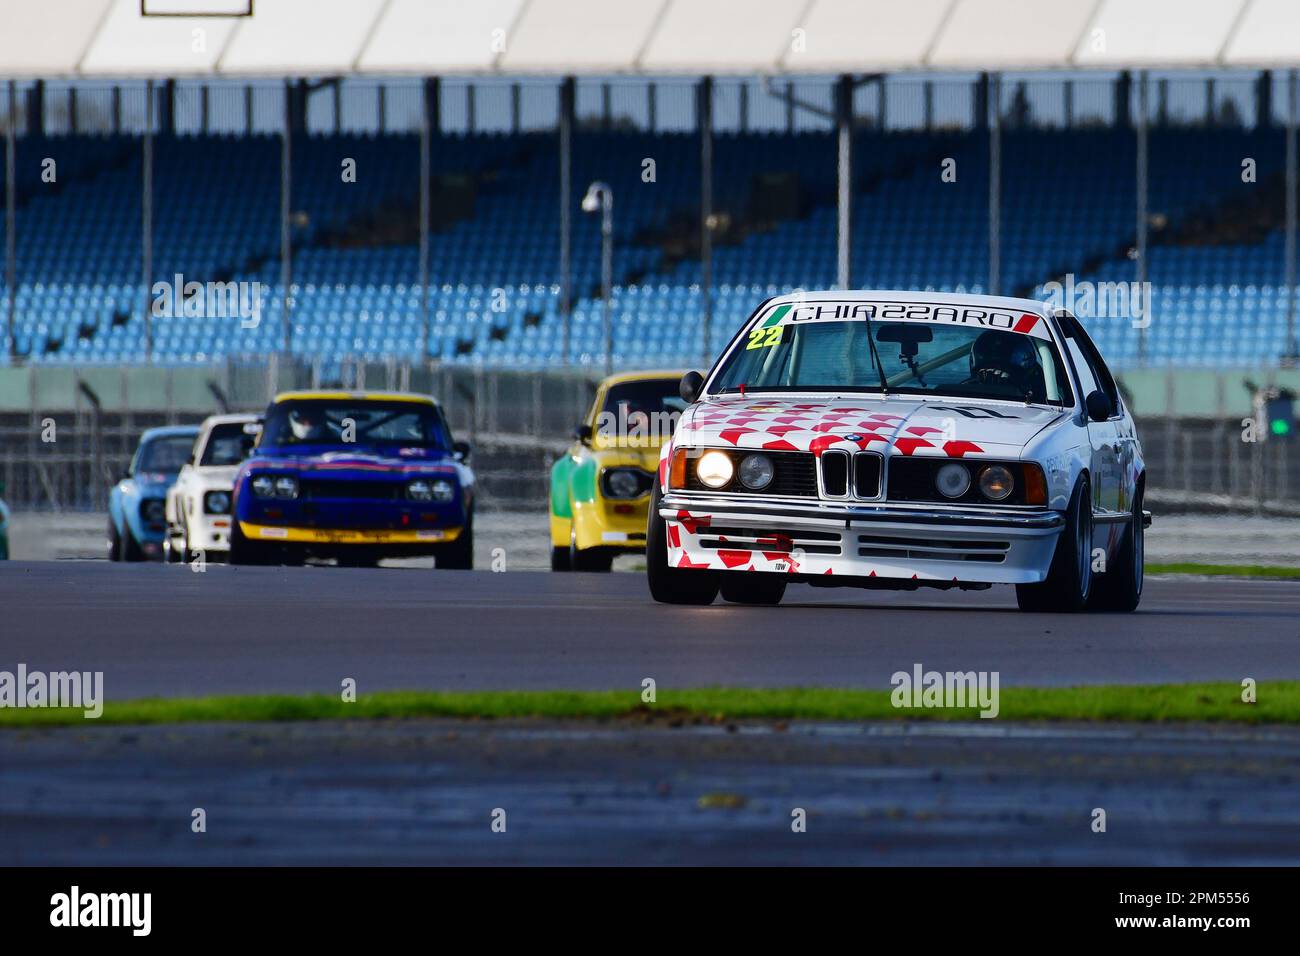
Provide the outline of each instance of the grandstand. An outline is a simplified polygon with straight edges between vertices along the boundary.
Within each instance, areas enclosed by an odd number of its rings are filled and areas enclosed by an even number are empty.
[[[619,64],[581,69],[576,81],[528,74],[557,72],[557,64],[588,49],[540,47],[538,14],[555,3],[534,3],[508,33],[521,37],[482,62],[455,61],[444,79],[383,75],[434,72],[402,60],[411,54],[393,17],[414,16],[415,6],[360,3],[349,16],[376,16],[369,44],[337,53],[351,68],[313,62],[309,78],[256,61],[243,32],[323,19],[297,0],[266,0],[248,24],[217,18],[224,39],[195,76],[186,68],[125,70],[105,53],[163,35],[118,4],[71,76],[11,66],[0,122],[12,132],[12,257],[0,302],[13,302],[11,347],[0,363],[205,365],[283,351],[330,368],[347,359],[437,362],[499,368],[599,367],[604,362],[597,219],[577,210],[584,187],[603,179],[614,191],[613,362],[617,366],[697,363],[715,352],[764,296],[796,288],[834,287],[842,241],[853,286],[1044,295],[1046,283],[1146,280],[1153,284],[1151,331],[1115,317],[1084,317],[1117,367],[1274,366],[1294,358],[1294,266],[1288,272],[1285,216],[1286,122],[1294,122],[1294,73],[1245,67],[1241,44],[1269,35],[1273,4],[1252,4],[1232,43],[1241,63],[1175,49],[1173,69],[1147,69],[1132,49],[1114,64],[1067,43],[1059,61],[994,76],[960,72],[960,40],[937,22],[926,62],[896,64],[911,72],[844,75],[825,58],[803,76],[787,54],[772,64],[781,81],[693,74],[661,33],[684,28],[675,2],[647,45],[636,46],[637,73],[666,75],[612,76]],[[263,306],[256,328],[220,316],[149,316],[147,286],[174,276],[201,282],[259,282]],[[838,234],[837,131],[844,131],[850,156],[848,233]],[[1089,35],[1074,9],[1093,6],[1060,2],[1059,40]],[[722,73],[745,72],[745,36],[715,54]],[[999,0],[960,0],[953,18],[1002,13]],[[1,4],[7,23],[33,29],[27,6]],[[579,4],[595,30],[634,30]],[[807,17],[855,16],[840,4],[817,2]],[[772,29],[777,4],[761,3],[754,29]],[[1135,208],[1144,202],[1149,235],[1139,237]],[[1102,4],[1102,27],[1129,15]],[[1145,183],[1139,198],[1139,142],[1146,143]],[[705,23],[728,5],[701,4]],[[422,173],[422,130],[428,125],[427,173]],[[57,182],[42,177],[48,158],[57,162]],[[1187,16],[1205,18],[1211,5],[1195,2]],[[1157,37],[1152,62],[1171,62]],[[355,182],[340,175],[345,160],[355,161]],[[1243,159],[1254,161],[1253,181],[1243,181]],[[1001,191],[991,219],[991,182]]]

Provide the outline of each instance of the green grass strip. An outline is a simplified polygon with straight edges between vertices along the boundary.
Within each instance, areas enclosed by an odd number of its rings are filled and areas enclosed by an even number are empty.
[[[354,704],[327,695],[271,695],[139,700],[106,703],[101,719],[87,721],[77,709],[0,708],[0,728],[105,724],[139,725],[197,722],[272,722],[347,719],[469,718],[626,719],[673,723],[741,719],[793,719],[847,721],[906,719],[979,720],[977,709],[918,709],[893,707],[889,690],[814,688],[710,688],[659,691],[656,704],[641,704],[639,691],[378,692],[361,695]],[[1232,682],[1143,686],[1100,686],[1065,688],[1002,688],[999,720],[1078,721],[1300,723],[1300,681],[1272,681],[1259,684],[1256,704],[1242,703],[1242,687]]]
[[[1300,568],[1254,565],[1227,565],[1190,563],[1162,563],[1154,564],[1149,562],[1144,566],[1147,574],[1185,574],[1219,576],[1252,577],[1291,580],[1300,580]]]

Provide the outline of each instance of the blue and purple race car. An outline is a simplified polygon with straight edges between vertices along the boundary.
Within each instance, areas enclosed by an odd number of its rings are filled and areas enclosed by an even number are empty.
[[[437,401],[430,397],[402,393],[295,392],[278,395],[266,410],[262,432],[251,456],[242,464],[234,482],[230,556],[231,564],[299,564],[309,557],[336,560],[340,565],[372,566],[385,557],[434,556],[439,568],[472,568],[475,478],[468,464],[469,445],[454,441]]]

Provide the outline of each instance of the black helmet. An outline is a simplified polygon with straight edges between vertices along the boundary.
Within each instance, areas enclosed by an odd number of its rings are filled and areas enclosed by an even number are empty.
[[[970,363],[972,378],[990,381],[1002,380],[1027,393],[1033,391],[1042,377],[1035,349],[1028,336],[1017,333],[990,329],[980,334],[972,345]]]

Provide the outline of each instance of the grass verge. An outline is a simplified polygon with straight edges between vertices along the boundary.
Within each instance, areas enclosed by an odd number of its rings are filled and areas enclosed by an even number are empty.
[[[669,724],[740,719],[797,719],[839,721],[907,719],[978,720],[978,708],[894,708],[889,691],[818,688],[712,688],[659,691],[657,704],[641,704],[639,691],[381,692],[363,695],[353,704],[325,695],[275,695],[136,700],[106,704],[101,718],[87,722],[80,710],[63,708],[0,708],[0,728],[100,724],[149,724],[203,722],[269,722],[350,719],[471,718],[626,719]],[[1231,682],[1142,686],[1100,686],[1065,688],[1001,688],[999,720],[1084,721],[1300,723],[1300,680],[1261,683],[1255,705],[1241,702],[1242,687]]]
[[[1300,580],[1300,568],[1256,565],[1226,565],[1191,563],[1148,563],[1144,566],[1147,574],[1185,574],[1215,576],[1250,577],[1291,580]]]

